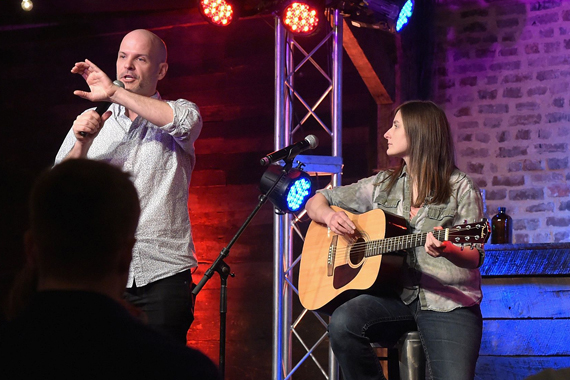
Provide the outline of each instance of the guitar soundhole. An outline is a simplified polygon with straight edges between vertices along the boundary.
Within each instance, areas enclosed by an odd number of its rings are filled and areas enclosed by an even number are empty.
[[[356,239],[352,245],[351,245],[349,258],[350,256],[350,263],[355,266],[361,263],[365,256],[366,250],[366,244],[365,240],[361,237],[357,239]]]

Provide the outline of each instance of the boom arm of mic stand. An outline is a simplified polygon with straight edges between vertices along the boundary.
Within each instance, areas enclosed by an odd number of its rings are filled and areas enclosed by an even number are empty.
[[[220,301],[220,344],[219,369],[223,380],[225,375],[225,343],[226,323],[227,301],[227,279],[228,275],[235,277],[231,271],[229,266],[222,260],[228,256],[231,248],[260,209],[266,203],[269,194],[273,191],[282,178],[288,173],[292,165],[292,160],[287,160],[279,177],[267,192],[259,197],[259,201],[257,205],[237,232],[227,246],[222,249],[219,255],[192,291],[192,295],[196,296],[209,279],[213,276],[214,272],[218,272],[221,278]]]

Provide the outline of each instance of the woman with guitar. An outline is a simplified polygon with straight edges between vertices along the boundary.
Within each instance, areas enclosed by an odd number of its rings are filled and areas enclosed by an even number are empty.
[[[346,380],[384,379],[381,367],[370,343],[377,342],[386,347],[393,346],[403,333],[417,328],[420,334],[427,362],[427,374],[430,379],[449,380],[473,380],[482,334],[482,319],[479,305],[482,298],[479,268],[484,258],[483,239],[473,240],[480,243],[463,246],[436,239],[433,233],[462,223],[482,221],[483,215],[480,191],[471,179],[455,167],[453,144],[449,124],[444,112],[434,103],[426,101],[410,101],[397,108],[392,126],[384,135],[388,142],[387,155],[402,158],[401,164],[393,169],[380,171],[377,175],[363,179],[354,184],[320,191],[307,202],[306,210],[313,221],[325,225],[329,231],[349,241],[353,241],[364,235],[353,216],[379,208],[387,215],[394,214],[404,218],[411,233],[423,233],[421,243],[406,251],[405,265],[398,275],[400,282],[391,286],[375,286],[354,296],[333,310],[329,327],[330,342]],[[336,269],[331,269],[328,276],[332,276]]]

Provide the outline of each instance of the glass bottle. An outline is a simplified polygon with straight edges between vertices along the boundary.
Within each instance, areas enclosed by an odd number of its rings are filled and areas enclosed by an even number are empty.
[[[512,219],[506,212],[506,207],[498,207],[498,213],[492,218],[491,225],[491,244],[512,244]]]

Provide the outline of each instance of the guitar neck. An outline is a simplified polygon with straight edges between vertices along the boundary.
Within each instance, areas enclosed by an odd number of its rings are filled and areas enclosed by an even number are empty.
[[[365,255],[367,257],[375,256],[398,251],[417,247],[425,245],[428,232],[424,232],[422,233],[412,234],[377,240],[367,242],[367,247]],[[444,241],[448,240],[448,229],[441,230],[436,230],[432,231],[436,239],[440,241]]]

